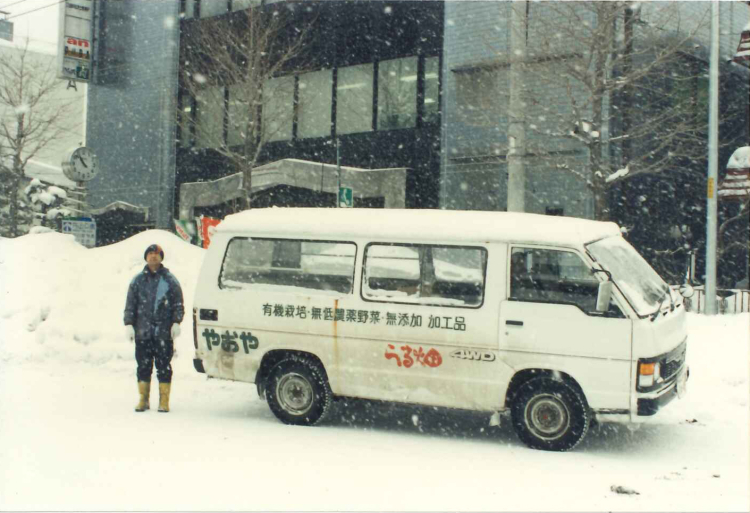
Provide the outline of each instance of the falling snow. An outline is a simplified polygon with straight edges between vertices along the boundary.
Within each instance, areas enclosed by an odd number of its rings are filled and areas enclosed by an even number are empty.
[[[132,412],[137,398],[133,347],[122,335],[122,311],[129,280],[143,267],[143,248],[154,242],[164,247],[166,264],[182,283],[188,313],[192,310],[193,293],[204,251],[164,231],[150,230],[110,246],[88,250],[58,232],[27,235],[14,240],[0,239],[0,269],[5,294],[18,299],[0,306],[0,472],[0,510],[308,510],[613,511],[748,511],[749,455],[748,434],[750,314],[710,317],[688,314],[688,361],[691,371],[687,397],[672,404],[635,432],[618,425],[594,425],[584,441],[571,453],[550,453],[528,449],[518,441],[507,418],[501,418],[500,427],[490,427],[488,416],[424,408],[417,410],[367,402],[336,406],[330,421],[312,428],[286,426],[277,421],[251,385],[207,378],[193,369],[192,322],[188,314],[177,341],[170,414]],[[292,469],[304,480],[279,479]],[[398,480],[407,475],[408,487]]]

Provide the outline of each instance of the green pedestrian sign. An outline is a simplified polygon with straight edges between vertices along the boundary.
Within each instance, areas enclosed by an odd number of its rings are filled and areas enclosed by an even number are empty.
[[[339,207],[344,208],[353,208],[353,192],[352,188],[348,187],[339,187]]]

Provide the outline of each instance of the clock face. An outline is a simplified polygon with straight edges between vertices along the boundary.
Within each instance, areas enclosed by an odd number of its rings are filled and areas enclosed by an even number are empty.
[[[93,178],[98,173],[98,158],[89,147],[79,147],[72,152],[70,157],[63,167],[66,176],[74,181],[87,181]]]

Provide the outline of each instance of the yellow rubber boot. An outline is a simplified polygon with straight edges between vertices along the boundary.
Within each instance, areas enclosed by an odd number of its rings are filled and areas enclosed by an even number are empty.
[[[171,388],[171,383],[159,383],[159,389],[160,397],[158,411],[161,412],[169,412],[169,400]]]
[[[150,382],[138,381],[138,388],[140,396],[139,402],[135,408],[135,412],[142,412],[150,408],[149,404],[150,388]]]

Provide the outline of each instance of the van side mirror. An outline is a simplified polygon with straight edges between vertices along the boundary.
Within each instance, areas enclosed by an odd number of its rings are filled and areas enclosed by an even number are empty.
[[[604,282],[600,282],[598,288],[598,292],[596,304],[596,312],[607,312],[609,308],[610,301],[612,296],[613,284],[611,281],[606,281]]]
[[[689,283],[685,283],[679,287],[679,291],[681,295],[685,298],[689,298],[693,296],[694,294],[694,288]]]

